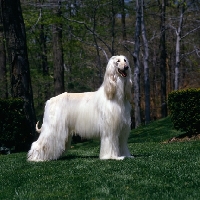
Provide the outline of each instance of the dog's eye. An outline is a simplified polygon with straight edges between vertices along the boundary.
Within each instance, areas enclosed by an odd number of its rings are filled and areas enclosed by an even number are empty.
[[[119,58],[117,61],[118,62],[120,62]]]
[[[126,59],[124,59],[124,62],[126,62]]]

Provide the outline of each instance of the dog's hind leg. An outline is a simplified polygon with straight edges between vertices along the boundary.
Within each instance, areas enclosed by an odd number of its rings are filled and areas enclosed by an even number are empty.
[[[55,160],[59,158],[65,150],[65,144],[66,138],[68,135],[62,122],[60,126],[57,126],[57,123],[46,123],[49,121],[44,121],[43,125],[42,126],[41,132],[39,137],[38,140],[33,143],[29,152],[28,153],[28,160],[31,161],[37,161],[35,162],[42,161]]]
[[[71,147],[72,135],[70,134],[68,134],[68,137],[66,139],[65,148],[65,152],[67,152],[70,148]]]

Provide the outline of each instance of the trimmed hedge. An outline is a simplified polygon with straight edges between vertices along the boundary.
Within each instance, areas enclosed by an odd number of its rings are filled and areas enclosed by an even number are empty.
[[[200,89],[184,89],[186,90],[181,90],[175,91],[169,94],[168,101],[168,107],[170,111],[170,114],[172,122],[177,130],[185,131],[187,134],[191,134],[191,135],[200,133]]]
[[[14,148],[16,152],[17,151],[28,150],[29,147],[32,140],[32,137],[30,133],[31,132],[23,109],[24,101],[21,99],[0,99],[0,111],[1,109],[0,116],[0,146],[2,151],[9,148],[9,149]]]

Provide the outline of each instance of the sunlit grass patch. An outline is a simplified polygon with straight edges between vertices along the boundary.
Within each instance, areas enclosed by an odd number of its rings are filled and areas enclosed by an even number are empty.
[[[134,155],[134,159],[127,158],[123,161],[107,160],[99,160],[99,141],[89,141],[85,143],[72,145],[74,146],[70,151],[57,161],[53,161],[37,163],[26,161],[26,153],[20,153],[8,155],[0,155],[0,199],[6,200],[17,199],[53,199],[75,199],[135,199],[147,199],[151,200],[170,199],[200,199],[200,172],[199,168],[200,164],[200,142],[198,141],[167,143],[162,142],[179,134],[179,132],[174,131],[168,118],[166,119],[153,122],[148,125],[132,131],[129,142],[130,151]]]

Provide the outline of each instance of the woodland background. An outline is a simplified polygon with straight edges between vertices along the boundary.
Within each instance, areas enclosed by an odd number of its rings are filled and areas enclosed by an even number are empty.
[[[131,103],[134,110],[132,114],[133,127],[137,127],[141,123],[167,116],[167,100],[168,94],[174,90],[193,87],[196,88],[200,86],[200,0],[136,0],[132,1],[118,0],[62,0],[58,1],[52,0],[21,0],[21,7],[25,26],[29,65],[35,112],[38,119],[42,118],[45,101],[51,97],[65,91],[70,92],[83,92],[96,90],[100,87],[108,60],[113,55],[125,55],[129,60],[132,69],[133,79],[133,100]],[[1,63],[0,92],[1,98],[7,98],[11,96],[11,71],[8,58],[5,62]],[[5,41],[2,28],[0,30],[1,52],[3,52],[2,46]]]

